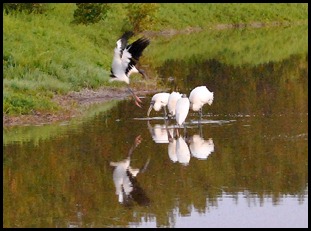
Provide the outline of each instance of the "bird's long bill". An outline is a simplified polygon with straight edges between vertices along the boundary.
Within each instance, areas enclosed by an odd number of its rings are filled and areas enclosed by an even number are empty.
[[[133,91],[129,86],[128,89],[132,95],[136,105],[141,108],[142,106],[139,104],[143,102],[140,100],[140,99]]]
[[[150,106],[147,112],[147,116],[148,118],[152,109],[153,105],[150,105]]]
[[[147,117],[149,117],[151,111],[154,105],[154,104],[153,100],[150,104],[150,106],[147,112]]]
[[[140,70],[139,71],[142,75],[144,79],[149,79],[146,73],[144,72],[146,71]]]

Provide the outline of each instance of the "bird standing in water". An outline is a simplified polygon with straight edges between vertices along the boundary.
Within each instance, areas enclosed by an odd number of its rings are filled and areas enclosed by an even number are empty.
[[[167,108],[168,101],[170,94],[171,93],[162,92],[161,93],[157,93],[154,95],[153,96],[150,103],[150,106],[147,112],[147,116],[149,117],[151,110],[154,109],[156,111],[161,111],[159,110],[163,109],[164,115],[164,119],[166,119],[167,115],[166,106]]]
[[[118,81],[122,81],[126,83],[128,89],[132,95],[136,105],[141,108],[140,102],[141,104],[142,102],[130,87],[130,78],[129,78],[132,73],[140,73],[144,78],[148,78],[143,70],[136,68],[136,64],[137,64],[141,56],[144,49],[150,44],[150,39],[142,37],[130,44],[127,44],[129,38],[133,36],[133,32],[127,30],[116,43],[116,46],[114,50],[114,54],[111,68],[111,72],[110,76],[112,81],[116,80]]]
[[[179,127],[184,124],[185,121],[189,112],[190,103],[188,98],[187,98],[186,94],[183,94],[181,98],[177,100],[175,111],[175,117],[177,124]]]
[[[175,116],[175,112],[176,104],[179,98],[180,99],[182,96],[182,94],[178,92],[173,91],[170,95],[168,101],[167,106],[168,110],[168,114],[170,118],[176,117]]]
[[[202,109],[205,104],[207,104],[211,105],[213,102],[214,97],[214,93],[209,91],[206,86],[198,86],[191,91],[189,96],[190,106],[191,110],[196,111],[198,111],[200,121],[202,118]]]

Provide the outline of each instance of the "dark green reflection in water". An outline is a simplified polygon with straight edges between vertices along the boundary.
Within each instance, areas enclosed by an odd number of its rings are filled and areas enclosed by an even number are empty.
[[[308,52],[308,25],[296,26],[268,28],[269,27],[260,28],[256,28],[220,30],[209,30],[191,34],[182,34],[169,37],[165,37],[154,40],[148,49],[148,57],[152,57],[156,64],[161,63],[161,67],[166,60],[188,60],[197,55],[217,60],[223,63],[236,66],[245,64],[250,65],[257,65],[272,62],[279,62],[287,58],[292,55],[299,54],[304,54]]]
[[[3,170],[3,188],[4,196],[3,217],[4,227],[65,227],[69,226],[92,227],[127,227],[130,222],[138,223],[142,220],[156,220],[158,227],[174,227],[174,215],[172,211],[178,206],[181,216],[190,215],[192,205],[199,213],[205,213],[212,206],[216,206],[224,191],[233,196],[245,191],[262,199],[269,197],[273,198],[273,203],[277,205],[282,194],[297,196],[302,204],[307,195],[305,190],[308,182],[308,120],[307,55],[294,55],[282,61],[252,66],[233,66],[195,56],[187,61],[168,60],[158,71],[164,82],[168,76],[173,76],[175,80],[171,87],[189,93],[194,86],[205,84],[214,92],[215,99],[213,104],[204,108],[204,119],[228,121],[223,124],[211,123],[202,125],[202,136],[205,140],[212,139],[215,148],[206,161],[191,157],[188,167],[172,162],[168,155],[168,143],[156,144],[152,138],[146,121],[132,118],[145,118],[150,98],[146,98],[143,109],[139,109],[130,101],[117,102],[117,106],[95,115],[92,120],[87,120],[78,127],[68,127],[68,131],[62,131],[59,136],[33,141],[15,142],[4,145]],[[134,151],[131,161],[132,168],[140,168],[151,158],[146,172],[137,174],[136,180],[150,202],[150,206],[140,206],[133,199],[131,207],[119,204],[113,179],[113,169],[110,165],[110,161],[120,161],[125,159],[137,135],[141,135],[143,141]],[[188,130],[189,137],[200,133],[196,125],[191,125]],[[157,124],[163,125],[163,120],[152,120],[149,124],[153,127]],[[197,115],[191,112],[188,121],[197,119]],[[154,112],[151,116],[162,116]]]
[[[225,114],[234,113],[266,115],[277,113],[285,113],[287,116],[298,112],[303,113],[307,113],[308,91],[307,81],[308,75],[308,55],[294,55],[280,62],[263,64],[255,66],[241,65],[243,66],[235,66],[223,64],[215,60],[206,60],[201,57],[194,56],[189,61],[177,60],[167,60],[163,66],[159,68],[158,72],[163,82],[171,87],[171,90],[179,90],[189,95],[190,91],[196,86],[202,85],[206,85],[210,91],[214,92],[214,101],[211,107],[206,106],[204,110],[219,114]],[[169,81],[169,77],[174,77],[173,81]]]

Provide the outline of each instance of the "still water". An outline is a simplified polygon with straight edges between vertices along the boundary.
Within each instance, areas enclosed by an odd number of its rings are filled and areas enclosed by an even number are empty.
[[[3,227],[219,227],[308,227],[308,75],[307,28],[284,28],[278,29],[235,30],[184,35],[164,39],[156,38],[155,46],[161,51],[149,50],[158,65],[150,64],[149,68],[156,74],[160,82],[169,88],[168,92],[175,90],[188,94],[194,86],[205,85],[214,93],[214,104],[204,106],[202,122],[198,124],[198,114],[191,111],[186,120],[186,128],[176,128],[174,120],[165,122],[162,112],[152,111],[148,120],[146,115],[152,95],[143,98],[144,104],[142,109],[136,107],[132,101],[114,101],[89,108],[89,116],[51,125],[37,126],[23,126],[4,129],[3,166]],[[178,130],[179,136],[169,140],[168,133],[173,134]],[[168,51],[168,47],[174,47],[176,56]],[[218,39],[218,48],[210,45]],[[183,48],[176,49],[177,44],[183,44]],[[203,48],[195,51],[196,44]]]

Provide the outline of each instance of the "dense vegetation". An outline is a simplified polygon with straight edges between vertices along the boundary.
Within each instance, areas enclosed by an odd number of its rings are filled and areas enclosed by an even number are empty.
[[[132,29],[137,32],[137,37],[142,30],[159,31],[173,29],[182,30],[190,28],[200,28],[204,30],[214,29],[223,24],[239,25],[243,24],[250,25],[259,22],[269,26],[276,23],[291,24],[307,24],[308,14],[308,4],[188,4],[108,4],[102,15],[98,14],[94,23],[78,23],[74,16],[78,8],[76,4],[54,4],[44,4],[44,10],[37,6],[36,11],[29,10],[3,11],[3,43],[4,47],[3,56],[4,86],[3,103],[3,114],[10,115],[30,114],[36,111],[51,111],[61,109],[51,100],[55,94],[65,94],[71,91],[78,91],[84,88],[96,89],[102,86],[122,86],[122,83],[109,83],[109,72],[111,63],[112,51],[115,45],[115,41],[124,30]],[[155,76],[150,81],[157,81]],[[150,51],[155,48],[149,47]]]

